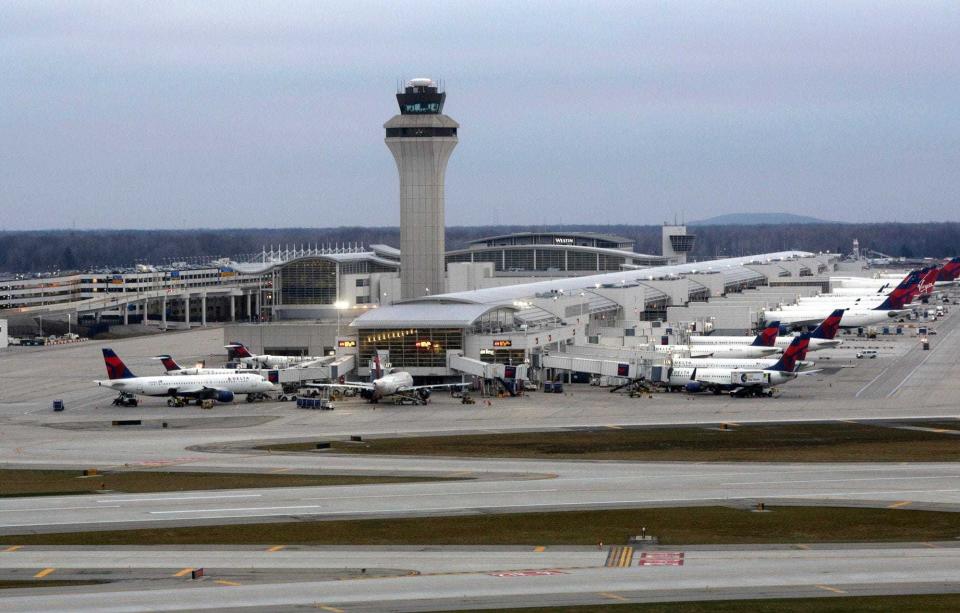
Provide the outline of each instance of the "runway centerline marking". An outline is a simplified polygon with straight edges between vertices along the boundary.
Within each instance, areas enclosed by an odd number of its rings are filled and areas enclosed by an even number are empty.
[[[906,480],[913,481],[923,479],[953,479],[960,478],[960,475],[944,475],[942,476],[903,476],[881,477],[850,478],[840,479],[804,480],[787,480],[765,481],[739,482],[729,482],[719,484],[724,486],[733,485],[757,485],[780,484],[787,485],[803,483],[821,483],[842,482],[865,481],[900,480]]]
[[[306,497],[302,500],[343,500],[366,499],[400,498],[411,497],[419,498],[426,497],[451,496],[497,494],[538,493],[543,493],[558,492],[558,489],[527,489],[523,490],[501,490],[470,492],[452,492],[430,493],[400,494],[392,494],[338,497]]]
[[[198,496],[163,497],[141,498],[110,498],[109,500],[99,501],[97,502],[161,502],[170,501],[193,500],[220,499],[232,499],[241,498],[262,497],[262,494],[235,494],[233,495],[220,495]]]
[[[0,510],[0,513],[29,512],[32,511],[44,511],[71,510],[92,509],[115,508],[121,508],[121,505],[102,505],[100,506],[88,506],[66,507],[51,507],[35,508],[13,509],[6,509]]]
[[[543,546],[538,546],[534,548],[534,552],[540,553],[545,551],[547,547]]]
[[[34,576],[34,578],[42,578],[47,576],[54,572],[56,569],[52,567],[47,567],[38,572]]]
[[[269,471],[270,474],[274,474],[286,472],[292,470],[291,468],[287,467],[285,468],[280,468],[274,469]]]
[[[149,514],[168,514],[191,513],[199,513],[231,512],[248,511],[281,510],[286,509],[321,508],[320,505],[297,505],[295,506],[259,507],[237,508],[215,509],[176,510],[162,511],[150,511]]]
[[[193,567],[187,567],[182,569],[173,575],[175,577],[182,577],[186,575],[191,573],[194,569]]]
[[[820,584],[814,586],[823,590],[828,591],[839,594],[846,594],[847,592],[843,590],[829,586]]]

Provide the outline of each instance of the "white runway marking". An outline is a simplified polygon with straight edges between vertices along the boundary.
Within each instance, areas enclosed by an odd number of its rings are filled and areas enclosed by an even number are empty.
[[[558,489],[530,489],[528,490],[503,490],[491,491],[467,492],[418,493],[414,495],[418,498],[424,497],[447,496],[475,495],[492,494],[536,493],[555,492],[561,491]],[[307,497],[303,500],[340,500],[363,499],[401,498],[411,496],[411,494],[393,494],[389,495],[342,496],[328,497]]]
[[[203,512],[207,513],[216,512],[232,512],[253,511],[276,510],[294,509],[315,508],[321,508],[320,505],[299,505],[297,506],[258,507],[242,508],[210,509],[182,510],[149,511],[150,514],[170,514],[193,513]]]
[[[741,482],[730,482],[719,484],[724,486],[731,485],[756,485],[779,484],[785,485],[803,483],[821,483],[840,482],[863,481],[902,480],[906,480],[913,481],[923,479],[949,479],[960,478],[960,475],[945,475],[941,476],[902,476],[880,477],[815,480],[788,480]]]
[[[943,344],[941,343],[932,351],[913,369],[907,375],[887,396],[889,398],[895,395],[899,390],[915,373],[921,367],[930,359]],[[944,341],[952,335],[955,330],[951,330],[943,339]]]
[[[92,509],[115,508],[121,508],[121,505],[110,505],[108,506],[86,506],[64,507],[48,507],[36,508],[14,509],[6,509],[0,510],[0,513],[29,512],[32,511],[48,511],[71,510]]]
[[[238,494],[234,495],[191,496],[169,497],[135,498],[115,498],[111,497],[109,500],[97,501],[100,502],[158,502],[169,501],[211,499],[245,498],[254,497],[262,497],[262,494]]]

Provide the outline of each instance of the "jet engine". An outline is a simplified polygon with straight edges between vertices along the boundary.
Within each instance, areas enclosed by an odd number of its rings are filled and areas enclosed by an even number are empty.
[[[698,381],[690,381],[685,384],[684,389],[686,392],[695,393],[701,392],[705,389],[702,384]]]
[[[428,400],[431,394],[431,390],[427,388],[423,388],[419,390],[418,389],[417,393],[421,400],[425,402]]]
[[[232,391],[226,390],[220,390],[216,392],[215,399],[217,402],[226,403],[233,402],[235,395]]]

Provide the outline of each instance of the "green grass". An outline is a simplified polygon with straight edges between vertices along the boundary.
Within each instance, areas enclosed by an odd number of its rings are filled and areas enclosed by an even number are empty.
[[[725,507],[683,507],[409,518],[248,524],[2,536],[0,540],[11,545],[149,545],[212,544],[397,545],[595,545],[599,539],[606,543],[624,543],[629,536],[639,534],[643,526],[664,545],[904,541],[948,540],[960,537],[960,513],[839,507],[777,507],[767,514]]]
[[[722,431],[717,427],[691,427],[602,429],[404,438],[374,439],[360,443],[332,441],[332,450],[338,453],[597,460],[672,461],[766,461],[789,462],[886,461],[960,461],[960,438],[955,434],[907,430],[863,424],[833,423],[732,426]],[[261,448],[276,451],[306,451],[315,449],[316,441],[270,445]],[[923,422],[916,422],[910,425],[928,427]]]
[[[960,610],[960,595],[955,594],[919,595],[801,598],[729,600],[721,601],[654,603],[621,604],[500,609],[497,613],[588,613],[599,610],[615,613],[741,613],[747,611],[752,613],[887,613],[894,611],[901,613],[919,612],[932,613],[950,613]]]
[[[81,470],[36,470],[0,469],[0,497],[82,494],[92,494],[102,490],[131,493],[248,488],[343,485],[413,482],[439,480],[430,478],[382,476],[271,474],[131,471],[111,472],[83,478]]]

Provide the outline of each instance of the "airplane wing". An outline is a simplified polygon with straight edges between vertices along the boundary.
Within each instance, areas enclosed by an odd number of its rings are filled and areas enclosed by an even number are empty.
[[[190,384],[169,386],[169,389],[174,389],[177,394],[195,394],[201,392],[205,390],[212,389],[202,385],[193,383],[195,384]]]
[[[398,388],[397,392],[402,392],[415,391],[421,389],[446,388],[457,387],[463,387],[468,386],[471,384],[465,382],[461,383],[438,384],[414,386],[410,386]]]

